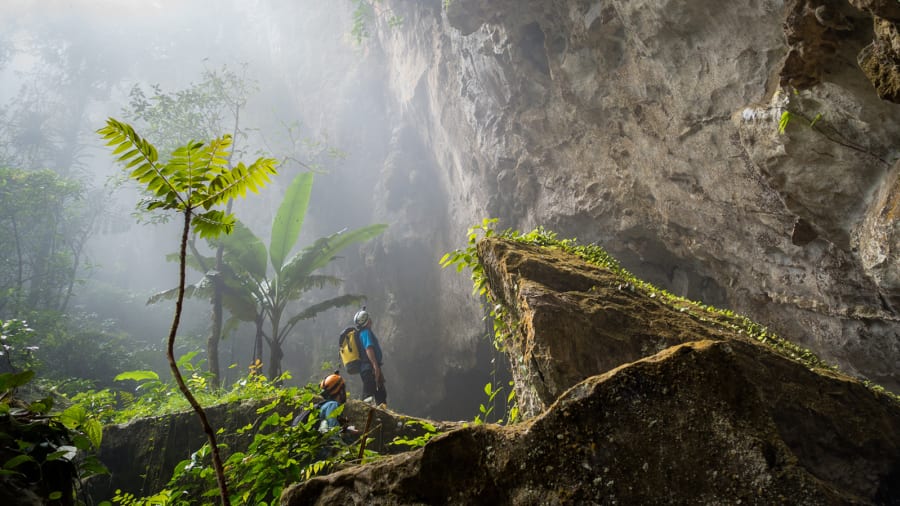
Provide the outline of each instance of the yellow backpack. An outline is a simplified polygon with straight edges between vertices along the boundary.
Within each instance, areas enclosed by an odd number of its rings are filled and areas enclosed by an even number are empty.
[[[355,327],[348,327],[340,334],[339,341],[339,346],[341,361],[349,374],[355,374],[359,373],[363,356],[361,353],[358,331]]]

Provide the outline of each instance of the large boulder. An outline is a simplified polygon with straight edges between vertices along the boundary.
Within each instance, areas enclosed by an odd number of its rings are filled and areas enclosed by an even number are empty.
[[[584,380],[569,390],[542,415],[516,426],[480,425],[457,429],[434,439],[422,449],[292,486],[283,493],[282,505],[517,504],[890,504],[900,496],[900,404],[848,378],[814,372],[761,346],[742,341],[703,341],[673,346],[653,356]]]
[[[526,415],[540,413],[515,426],[480,425],[458,428],[430,441],[424,448],[294,485],[282,495],[282,505],[336,504],[725,504],[888,504],[900,497],[900,404],[895,397],[834,370],[785,340],[768,334],[764,340],[748,335],[750,321],[664,294],[622,272],[589,263],[563,251],[502,239],[485,239],[477,247],[489,290],[512,331],[506,339],[520,403]]]

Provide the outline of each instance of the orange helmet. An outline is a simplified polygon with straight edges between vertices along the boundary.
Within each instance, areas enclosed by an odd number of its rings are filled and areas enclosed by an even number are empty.
[[[322,390],[322,395],[328,398],[339,398],[345,389],[345,382],[337,370],[336,372],[323,379],[319,385]]]

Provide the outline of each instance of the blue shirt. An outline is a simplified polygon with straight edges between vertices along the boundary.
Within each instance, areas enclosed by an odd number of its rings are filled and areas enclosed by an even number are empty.
[[[380,345],[376,336],[370,328],[366,327],[359,332],[360,344],[362,349],[366,350],[370,347],[374,349],[375,355],[378,365],[382,365],[382,352]],[[372,367],[368,360],[364,360],[360,369],[364,370],[371,369]]]
[[[330,429],[337,426],[339,424],[337,417],[332,414],[340,405],[337,401],[329,400],[322,404],[319,409],[319,418],[321,421],[318,429],[321,432],[326,432]]]

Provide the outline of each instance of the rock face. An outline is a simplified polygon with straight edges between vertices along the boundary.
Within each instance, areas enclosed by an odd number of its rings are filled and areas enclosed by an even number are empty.
[[[717,322],[712,315],[685,304],[681,309],[672,308],[657,297],[650,298],[613,272],[557,250],[507,240],[487,239],[478,244],[478,255],[495,301],[507,309],[504,317],[512,335],[507,339],[520,411],[526,416],[534,416],[542,412],[566,390],[586,378],[606,372],[622,364],[632,362],[678,344],[695,340],[734,338],[734,331]]]
[[[578,0],[382,0],[366,22],[370,37],[332,73],[340,81],[296,90],[299,102],[326,103],[336,144],[350,146],[355,156],[334,172],[333,190],[323,176],[316,185],[332,201],[349,192],[361,209],[349,214],[349,226],[385,221],[392,227],[348,264],[347,291],[366,293],[386,352],[392,405],[408,412],[435,412],[442,399],[472,397],[454,378],[476,367],[474,348],[485,333],[467,278],[436,268],[440,255],[464,244],[465,230],[488,216],[500,218],[499,227],[529,230],[541,224],[563,236],[600,244],[638,276],[679,295],[734,310],[804,344],[845,369],[900,392],[900,233],[898,227],[900,105],[896,105],[898,64],[897,3],[889,0],[751,0],[723,9],[718,1]],[[305,5],[294,16],[278,15],[280,61],[302,61],[316,52],[290,42],[313,18]],[[294,80],[311,72],[296,69]]]
[[[432,333],[442,356],[453,361],[473,333],[445,323],[472,312],[445,301],[468,288],[431,272],[432,265],[405,264],[420,274],[390,268],[393,254],[431,253],[436,258],[461,242],[465,228],[488,216],[501,218],[500,226],[527,230],[541,224],[565,236],[601,244],[635,274],[673,292],[748,315],[779,333],[791,336],[848,370],[900,391],[896,365],[900,362],[900,237],[897,230],[898,175],[896,138],[900,132],[900,106],[896,105],[896,3],[835,0],[756,0],[722,9],[718,2],[586,1],[389,0],[376,20],[375,37],[366,42],[373,58],[383,58],[388,120],[394,127],[388,155],[376,188],[384,203],[375,205],[375,214],[395,226],[373,258],[388,276],[419,277],[424,291],[413,294],[387,280],[385,322],[398,344]],[[426,300],[442,310],[425,322],[409,318],[405,308],[417,308]],[[400,352],[397,376],[416,364]],[[386,11],[403,17],[403,23],[389,26]],[[779,119],[790,112],[784,133],[779,133]]]
[[[282,504],[501,504],[894,504],[900,494],[900,403],[848,377],[827,371],[815,371],[719,324],[700,321],[689,311],[675,311],[642,291],[619,288],[626,282],[599,268],[581,266],[580,260],[503,241],[480,243],[491,291],[501,300],[516,301],[509,313],[522,317],[521,331],[512,340],[529,339],[509,348],[512,362],[522,362],[529,373],[518,376],[518,391],[535,391],[535,398],[549,406],[540,415],[514,426],[483,425],[458,428],[430,441],[424,448],[291,486],[282,496]],[[544,326],[539,322],[551,316],[558,322],[571,321],[573,325]],[[583,338],[596,331],[593,344]],[[618,360],[635,360],[616,367]]]

